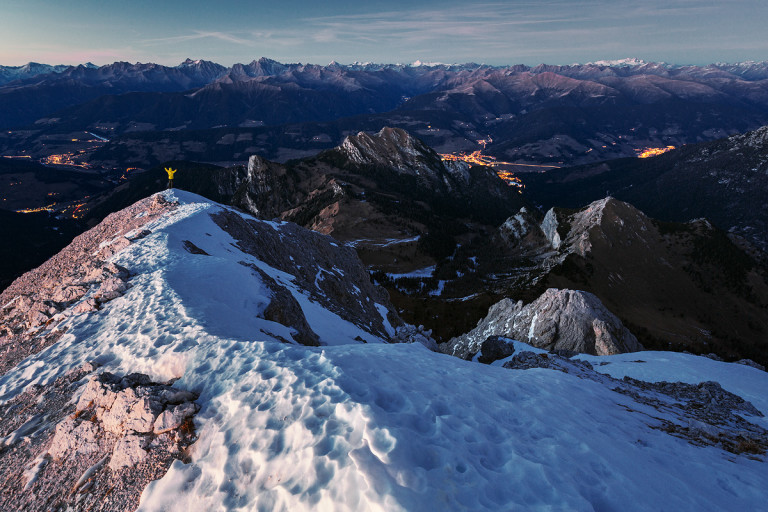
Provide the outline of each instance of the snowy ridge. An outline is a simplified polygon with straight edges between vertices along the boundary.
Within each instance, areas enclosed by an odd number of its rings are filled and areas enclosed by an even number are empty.
[[[190,193],[171,190],[161,195],[167,202],[180,202],[174,211],[143,226],[143,236],[130,245],[122,235],[102,243],[102,250],[117,245],[120,250],[110,261],[129,270],[132,276],[126,295],[106,304],[98,311],[78,307],[92,296],[87,295],[68,310],[56,316],[66,318],[55,328],[66,333],[55,346],[26,360],[0,379],[0,397],[10,398],[21,390],[16,385],[47,384],[67,370],[77,367],[86,359],[117,364],[131,351],[130,361],[140,354],[148,359],[132,371],[140,371],[160,380],[174,379],[186,357],[180,354],[195,346],[197,337],[207,335],[224,335],[232,338],[296,342],[296,329],[265,318],[265,313],[275,294],[275,283],[288,290],[301,309],[308,325],[324,345],[330,344],[386,341],[377,332],[387,335],[378,307],[390,311],[391,305],[376,304],[370,296],[359,298],[371,304],[366,308],[373,313],[363,328],[342,318],[322,305],[325,293],[321,288],[311,290],[299,267],[294,275],[238,249],[239,241],[218,226],[211,215],[234,211]],[[275,234],[279,237],[291,235],[295,225],[255,220],[244,214],[236,214]],[[41,362],[52,356],[58,365],[46,365]],[[270,232],[261,237],[265,244],[270,240]],[[16,379],[10,376],[14,373],[24,376]]]
[[[114,254],[111,261],[130,270],[129,289],[97,310],[63,320],[67,330],[55,344],[29,357],[0,377],[0,395],[5,401],[33,383],[43,384],[93,358],[109,372],[124,374],[139,371],[159,380],[176,379],[172,386],[198,394],[199,412],[194,419],[198,440],[191,448],[188,464],[176,460],[166,475],[144,489],[139,511],[234,510],[311,511],[556,510],[765,510],[764,491],[768,486],[765,456],[732,453],[714,446],[698,446],[664,431],[656,410],[612,389],[608,379],[583,379],[577,374],[543,368],[516,370],[474,363],[431,352],[419,344],[358,343],[357,336],[369,342],[385,341],[372,325],[360,326],[324,308],[305,286],[308,278],[281,270],[248,252],[245,240],[222,229],[248,217],[189,193],[175,191],[162,196],[177,207],[142,228],[149,233]],[[594,366],[617,374],[642,372],[644,380],[663,380],[682,367],[687,382],[722,381],[725,389],[749,399],[765,415],[768,374],[748,367],[679,354],[638,353],[588,358]],[[298,330],[263,317],[279,288],[287,290],[300,305],[309,326],[327,346],[313,347],[288,343]],[[387,303],[373,300],[371,320],[390,333],[393,327]],[[288,234],[288,224],[257,222],[258,231]],[[326,267],[318,286],[342,270],[341,264]],[[29,465],[40,480],[56,463],[35,469],[36,459]],[[765,419],[747,415],[744,419],[765,426]],[[93,471],[111,471],[106,463]],[[517,342],[516,350],[532,350]]]

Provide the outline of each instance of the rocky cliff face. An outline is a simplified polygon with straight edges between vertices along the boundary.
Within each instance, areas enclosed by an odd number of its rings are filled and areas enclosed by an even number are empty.
[[[768,280],[763,266],[703,218],[687,223],[663,223],[650,218],[630,204],[608,196],[578,210],[550,209],[542,219],[522,210],[501,226],[499,241],[511,255],[510,259],[514,265],[514,256],[527,258],[530,263],[525,269],[528,283],[539,283],[540,287],[588,291],[598,297],[604,306],[619,317],[645,346],[660,349],[674,348],[704,353],[715,351],[730,359],[749,358],[764,361],[768,352],[763,334],[768,325],[763,309],[768,303]],[[530,297],[531,287],[522,288],[513,283],[502,295],[533,301],[537,296]],[[495,270],[495,276],[510,271],[503,266]]]
[[[614,314],[609,311],[594,294],[582,291],[549,289],[535,301],[525,306],[520,300],[516,303],[507,298],[492,306],[487,316],[479,322],[476,328],[464,335],[450,340],[443,348],[445,352],[466,359],[477,353],[485,340],[492,336],[501,336],[522,341],[535,347],[568,353],[585,353],[595,355],[608,355],[642,350],[642,346]]]
[[[378,133],[371,135],[365,132],[360,132],[356,135],[346,137],[342,144],[331,151],[339,154],[354,165],[370,166],[392,170],[399,174],[415,177],[419,185],[435,194],[451,194],[457,197],[471,193],[465,188],[471,186],[484,186],[483,192],[496,197],[503,197],[507,187],[496,175],[492,169],[478,166],[471,172],[468,163],[456,161],[443,162],[438,154],[431,147],[401,128],[384,127]]]
[[[434,150],[402,129],[385,127],[380,130],[377,134],[371,135],[365,132],[360,132],[356,135],[346,137],[338,150],[346,155],[353,162],[359,164],[380,166],[395,169],[402,173],[440,179],[437,173],[442,167],[441,160]]]

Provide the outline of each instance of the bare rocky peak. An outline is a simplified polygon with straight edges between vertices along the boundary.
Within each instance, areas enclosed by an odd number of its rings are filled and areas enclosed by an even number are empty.
[[[510,241],[514,241],[521,240],[533,230],[535,230],[536,223],[534,218],[525,206],[515,215],[508,218],[500,228],[503,237]]]
[[[404,130],[397,128],[384,127],[377,134],[371,135],[361,131],[356,135],[346,137],[339,149],[352,161],[359,164],[382,166],[394,169],[405,174],[435,176],[444,169],[439,156],[434,150]]]
[[[478,352],[483,342],[490,336],[501,336],[518,340],[543,349],[597,355],[606,355],[637,351],[643,348],[634,336],[626,329],[618,318],[606,308],[596,296],[587,292],[575,290],[562,290],[550,288],[534,302],[524,306],[522,301],[515,302],[510,299],[503,299],[491,307],[487,316],[479,322],[476,328],[466,334],[450,340],[442,351],[463,358],[467,358]]]
[[[282,165],[271,162],[257,155],[252,155],[249,159],[246,173],[238,190],[233,198],[233,203],[251,213],[262,218],[272,218],[286,207],[280,200],[282,196],[279,189],[282,185],[279,178],[285,174],[285,169]]]
[[[562,241],[557,229],[558,227],[558,222],[555,214],[554,209],[550,209],[546,214],[540,226],[540,228],[547,240],[553,249],[557,249],[561,246]]]
[[[551,213],[547,214],[542,221],[541,214],[537,211],[523,206],[517,214],[508,218],[499,228],[500,237],[508,246],[516,248],[520,255],[537,260],[552,256],[559,245],[560,240],[557,234],[557,226],[556,221],[550,221]],[[551,230],[556,238],[555,242],[550,239],[551,234],[548,226],[553,226]]]
[[[607,197],[592,203],[569,218],[570,228],[564,242],[569,252],[575,252],[582,256],[586,255],[591,249],[596,238],[619,242],[624,238],[629,239],[642,239],[651,227],[650,219],[630,204],[618,200],[612,197]]]
[[[440,156],[430,147],[403,129],[384,127],[376,135],[360,132],[356,135],[346,137],[342,144],[333,150],[342,154],[350,163],[360,166],[372,166],[391,170],[401,174],[416,177],[420,185],[437,194],[447,194],[472,195],[474,188],[490,195],[495,199],[505,197],[506,184],[499,178],[493,169],[481,166],[471,166],[465,162],[457,161],[443,162]]]
[[[506,221],[500,229],[503,238],[510,244],[515,245],[524,239],[543,241],[546,246],[540,250],[558,250],[560,257],[574,252],[583,257],[589,253],[595,240],[600,239],[611,243],[645,238],[652,228],[652,222],[647,216],[633,206],[609,196],[597,201],[570,215],[559,212],[555,207],[546,212],[542,220],[524,208],[517,214]]]
[[[742,134],[734,135],[728,138],[728,142],[731,144],[730,151],[737,151],[744,146],[756,149],[763,150],[768,149],[768,126],[764,126],[753,131]]]

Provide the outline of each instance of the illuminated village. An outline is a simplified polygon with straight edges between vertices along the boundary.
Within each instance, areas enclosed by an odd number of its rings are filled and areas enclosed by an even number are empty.
[[[442,161],[463,161],[470,164],[487,166],[497,169],[497,175],[510,186],[516,187],[521,195],[525,186],[510,168],[522,167],[533,168],[529,171],[543,172],[547,169],[552,169],[559,168],[559,166],[534,164],[526,164],[511,162],[500,161],[492,156],[482,154],[482,150],[477,150],[468,154],[464,152],[447,154],[440,154]],[[493,140],[489,137],[476,142],[484,148]]]
[[[667,152],[675,149],[675,146],[670,145],[663,148],[648,148],[635,150],[639,152],[638,158],[647,158],[657,156]]]

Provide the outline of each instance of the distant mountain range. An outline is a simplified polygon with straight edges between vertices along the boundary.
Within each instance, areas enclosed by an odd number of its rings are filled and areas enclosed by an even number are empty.
[[[246,65],[238,64],[228,68],[211,62],[188,60],[176,67],[119,62],[102,67],[84,66],[57,68],[34,66],[24,73],[15,68],[2,68],[2,76],[18,77],[0,84],[0,129],[26,129],[0,138],[0,154],[34,146],[36,154],[44,151],[40,142],[54,135],[89,130],[111,140],[93,163],[108,165],[121,160],[119,148],[133,143],[139,131],[156,135],[142,135],[144,143],[159,144],[170,130],[178,144],[161,152],[173,151],[172,158],[227,162],[243,159],[245,150],[279,161],[302,155],[309,140],[318,150],[332,147],[360,129],[377,131],[384,126],[405,128],[441,152],[482,149],[504,161],[559,165],[579,164],[632,155],[644,147],[675,145],[712,140],[768,124],[768,62],[690,66],[675,66],[638,60],[565,66],[550,65],[497,67],[474,64],[453,65],[307,64],[284,64],[264,58]],[[236,139],[253,141],[240,148],[214,146],[229,133]],[[130,155],[132,164],[146,167],[158,162],[150,155]]]

